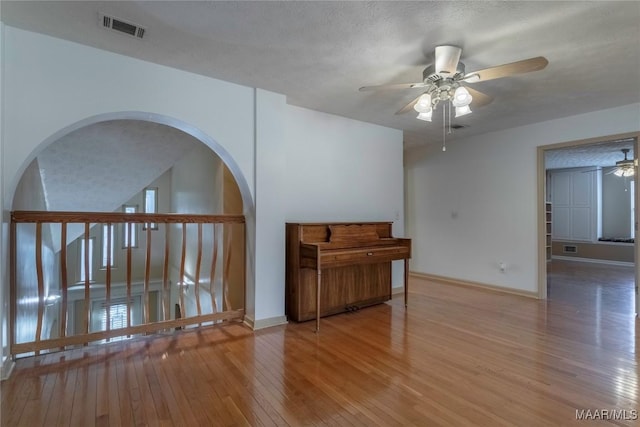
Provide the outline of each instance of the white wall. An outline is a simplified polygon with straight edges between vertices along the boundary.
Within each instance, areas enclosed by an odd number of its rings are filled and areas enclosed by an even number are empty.
[[[2,185],[4,208],[10,210],[15,188],[24,170],[43,148],[63,135],[80,127],[102,120],[125,118],[155,121],[176,127],[196,137],[214,150],[226,162],[239,185],[249,221],[253,220],[254,144],[253,89],[150,63],[11,27],[5,27],[2,63],[4,67],[3,98],[4,108]],[[2,268],[7,269],[7,251],[2,252]],[[247,276],[248,287],[254,287],[253,276]],[[6,276],[3,289],[8,288]]]
[[[619,177],[611,173],[613,168],[603,168],[602,173],[602,237],[609,238],[628,238],[631,234],[631,186],[630,182],[633,178],[627,178]]]
[[[619,107],[520,127],[459,140],[450,144],[446,152],[422,153],[417,149],[406,153],[407,219],[407,236],[413,238],[414,249],[411,267],[412,271],[483,283],[522,291],[537,292],[537,146],[640,130],[640,104]],[[504,274],[499,271],[498,264],[501,260],[508,265]]]
[[[264,304],[256,305],[255,326],[262,327],[258,319],[272,319],[268,322],[275,323],[284,322],[285,278],[285,243],[286,181],[293,178],[285,169],[287,156],[289,156],[285,130],[288,109],[285,96],[262,90],[256,88],[256,163],[255,167],[256,211],[255,236],[256,246],[256,260],[255,271],[261,273],[266,286],[256,290],[255,300]]]
[[[393,234],[397,237],[404,237],[404,209],[402,155],[402,135],[400,131],[288,105],[286,133],[286,167],[285,198],[287,222],[370,221],[393,221]],[[403,286],[403,262],[394,262],[393,287]]]
[[[8,342],[8,314],[9,310],[8,301],[8,297],[9,287],[7,286],[9,279],[7,259],[7,255],[2,255],[0,258],[0,288],[0,344],[1,348],[0,357],[0,378],[4,378],[9,372],[10,364]],[[4,23],[0,21],[0,170],[3,171],[5,166],[4,145],[5,122],[4,115],[5,110],[4,105],[4,54],[5,28]],[[8,254],[8,225],[9,217],[7,212],[5,212],[4,195],[4,174],[0,172],[0,253],[3,254]],[[0,15],[2,6],[0,1]]]
[[[4,105],[11,105],[5,112],[5,188],[11,195],[22,170],[49,137],[81,120],[107,113],[136,111],[166,116],[188,125],[187,131],[196,128],[217,142],[233,158],[249,185],[253,181],[254,141],[253,119],[250,113],[253,103],[253,90],[249,88],[146,62],[42,35],[6,26],[4,59],[5,69]]]
[[[247,220],[247,313],[256,320],[284,317],[284,221],[289,220],[393,220],[395,235],[403,236],[402,137],[399,131],[288,106],[284,96],[233,84],[138,60],[11,27],[5,27],[2,63],[5,67],[2,99],[4,103],[2,190],[5,209],[10,209],[16,185],[23,171],[44,147],[68,132],[100,120],[127,118],[145,119],[174,126],[198,138],[215,151],[229,167],[240,187]],[[6,268],[8,258],[3,250],[2,269]],[[393,278],[402,277],[398,271]]]

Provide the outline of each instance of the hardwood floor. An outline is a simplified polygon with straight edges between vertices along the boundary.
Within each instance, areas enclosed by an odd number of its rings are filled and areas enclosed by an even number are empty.
[[[11,378],[2,383],[2,426],[182,425],[233,426],[242,425],[477,426],[639,425],[633,418],[640,406],[637,343],[638,320],[628,313],[606,310],[608,275],[604,275],[599,306],[588,298],[576,298],[573,290],[552,287],[549,302],[487,291],[412,279],[409,308],[405,310],[401,296],[386,304],[323,319],[321,334],[314,334],[314,322],[284,325],[254,332],[239,324],[140,339],[19,360]],[[625,410],[616,414],[626,419],[590,421],[576,420],[576,410],[602,417],[602,410]],[[562,273],[555,264],[551,275]]]

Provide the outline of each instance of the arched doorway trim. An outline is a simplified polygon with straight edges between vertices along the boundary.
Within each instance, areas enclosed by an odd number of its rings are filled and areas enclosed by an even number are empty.
[[[119,120],[135,120],[146,121],[166,125],[182,131],[190,135],[209,147],[225,164],[235,179],[241,194],[243,205],[243,212],[246,222],[246,245],[245,249],[246,287],[245,314],[251,321],[255,312],[255,273],[254,269],[255,263],[255,206],[249,185],[238,164],[226,149],[213,138],[200,129],[182,120],[161,114],[137,111],[119,111],[91,116],[78,121],[57,131],[41,142],[25,160],[18,170],[12,180],[11,186],[5,195],[5,209],[9,211],[13,210],[14,197],[19,182],[26,169],[37,156],[52,143],[71,132],[90,125],[106,121]]]

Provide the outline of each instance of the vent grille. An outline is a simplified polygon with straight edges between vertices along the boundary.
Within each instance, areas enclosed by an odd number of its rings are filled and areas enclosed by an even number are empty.
[[[146,28],[134,23],[101,13],[99,13],[99,24],[104,28],[134,37],[139,39],[143,38],[146,31]]]
[[[577,253],[577,246],[573,245],[564,245],[563,248],[563,252],[566,253]]]

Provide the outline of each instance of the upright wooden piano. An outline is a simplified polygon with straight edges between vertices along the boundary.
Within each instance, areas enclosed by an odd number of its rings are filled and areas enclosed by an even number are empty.
[[[405,292],[405,307],[407,303],[408,275],[408,260],[411,255],[411,240],[403,238],[392,238],[392,222],[369,222],[365,223],[286,223],[286,293],[285,310],[288,318],[298,322],[315,319],[318,331],[320,317],[326,316],[384,302],[392,298],[391,260],[405,260],[404,286]]]

